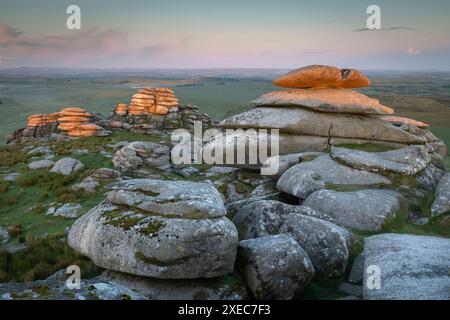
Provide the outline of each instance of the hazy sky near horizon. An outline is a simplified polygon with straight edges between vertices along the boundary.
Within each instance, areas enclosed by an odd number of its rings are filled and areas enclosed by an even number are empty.
[[[132,0],[126,1],[108,0],[0,0],[0,68],[27,66],[46,67],[144,68],[292,68],[310,64],[328,64],[366,69],[450,70],[450,0],[345,0],[341,1],[263,0],[218,1],[214,0]],[[367,17],[366,8],[374,3],[381,7],[382,30],[371,31],[365,30]],[[81,30],[68,30],[66,26],[66,7],[72,3],[81,7]]]

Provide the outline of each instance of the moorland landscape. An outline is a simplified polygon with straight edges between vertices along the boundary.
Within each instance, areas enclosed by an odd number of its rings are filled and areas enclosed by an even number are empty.
[[[0,298],[5,299],[234,299],[449,299],[443,270],[448,262],[450,219],[448,211],[448,173],[450,158],[445,144],[450,145],[450,107],[449,72],[364,72],[373,84],[352,89],[380,101],[381,105],[371,100],[345,109],[316,111],[313,106],[277,106],[262,95],[281,89],[271,82],[289,70],[131,70],[92,71],[42,70],[30,68],[0,70],[0,135],[9,139],[7,145],[0,146],[0,243]],[[209,127],[278,127],[284,135],[293,141],[281,156],[282,170],[275,176],[261,176],[259,170],[202,164],[174,165],[170,160],[171,130],[181,127],[191,130],[194,119]],[[361,270],[372,264],[382,264],[388,271],[385,290],[371,291]],[[412,256],[412,264],[437,266],[430,273],[409,275],[399,284],[396,279],[411,266],[400,271],[388,262]],[[73,292],[65,287],[65,267],[78,264],[82,271],[82,289]],[[289,120],[269,118],[256,123],[251,112],[271,113],[274,108],[292,116]],[[391,107],[397,116],[418,120],[413,123],[392,124],[371,118],[390,113]],[[335,117],[334,132],[320,133],[322,118]],[[318,122],[311,128],[301,121],[292,127],[284,123],[305,115]],[[368,132],[353,130],[351,124],[366,123]],[[430,290],[404,290],[420,283],[430,286]],[[316,137],[326,136],[326,142],[309,142]],[[162,113],[145,109],[160,105]],[[340,116],[348,118],[339,130]],[[79,137],[71,135],[72,131],[86,133]],[[159,97],[155,88],[164,88]],[[57,114],[54,119],[41,115]],[[25,131],[11,132],[26,127]]]

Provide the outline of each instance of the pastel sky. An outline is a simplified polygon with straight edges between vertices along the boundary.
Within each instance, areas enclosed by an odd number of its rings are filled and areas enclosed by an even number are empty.
[[[450,70],[450,0],[350,0],[346,1],[258,0],[157,0],[38,0],[0,0],[0,68],[27,66],[44,67],[145,68],[291,68],[311,64],[328,64],[366,69],[427,70]],[[382,30],[366,31],[367,7],[374,3],[381,7]],[[67,30],[66,25],[66,9],[71,3],[81,7],[81,30]]]

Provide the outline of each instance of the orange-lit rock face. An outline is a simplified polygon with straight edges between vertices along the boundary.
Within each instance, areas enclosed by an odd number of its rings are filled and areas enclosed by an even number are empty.
[[[58,120],[59,124],[58,129],[64,132],[68,135],[74,137],[87,137],[95,135],[103,130],[103,128],[95,124],[89,123],[91,119],[92,115],[87,112],[83,109],[79,108],[66,108],[60,111],[61,116]]]
[[[284,90],[276,91],[264,94],[253,101],[252,103],[257,106],[269,106],[273,107],[280,106],[297,106],[323,112],[361,114],[393,114],[394,110],[381,104],[379,100],[371,98],[361,93],[347,89],[294,89],[290,90]]]
[[[39,114],[33,115],[28,118],[28,121],[27,126],[29,127],[33,127],[49,125],[49,124],[56,123],[57,120],[59,116],[58,112],[53,114]]]
[[[121,103],[117,105],[116,104],[115,113],[116,114],[122,116],[127,114],[128,112],[128,105],[126,104]]]
[[[89,116],[86,117],[79,115],[77,116],[64,116],[58,119],[59,122],[76,123],[80,123],[89,122]]]
[[[353,69],[341,69],[331,66],[317,65],[313,65],[291,71],[287,74],[276,79],[273,82],[276,86],[290,88],[351,88],[366,87],[371,85],[370,80],[364,75],[358,71]]]
[[[73,137],[88,137],[92,136],[105,135],[106,133],[102,127],[91,122],[92,114],[81,108],[72,107],[66,108],[57,113],[49,114],[40,114],[29,116],[27,127],[34,127],[45,126],[51,124],[55,124],[55,128],[61,132]]]
[[[75,107],[67,107],[69,108],[65,108],[60,111],[60,113],[66,112],[73,113],[86,113],[86,110],[81,108]]]
[[[88,137],[98,135],[103,132],[103,128],[95,124],[90,123],[92,115],[85,110],[81,108],[75,108],[65,108],[59,112],[60,117],[58,119],[58,129],[63,132],[70,136],[75,137]]]
[[[429,124],[412,119],[403,117],[391,116],[382,116],[381,119],[392,123],[396,125],[402,125],[404,124],[418,127],[419,128],[425,128],[429,127]]]
[[[174,94],[173,90],[166,88],[145,88],[140,90],[132,96],[129,106],[122,104],[118,104],[115,110],[115,114],[120,115],[124,115],[128,114],[137,116],[144,115],[152,115],[150,114],[164,115],[168,113],[170,109],[179,106],[179,101]]]

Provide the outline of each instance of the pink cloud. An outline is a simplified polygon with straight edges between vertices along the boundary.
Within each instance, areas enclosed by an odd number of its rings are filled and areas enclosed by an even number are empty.
[[[21,33],[16,30],[5,24],[0,24],[0,46],[5,46],[7,45],[16,39]]]
[[[417,48],[409,47],[411,48],[408,48],[406,52],[407,52],[408,55],[412,56],[416,56],[421,54],[421,50]]]
[[[131,44],[128,34],[122,31],[110,29],[105,30],[97,29],[92,29],[68,31],[66,36],[54,35],[31,36],[18,32],[5,24],[0,31],[0,50],[0,65],[6,63],[10,66],[37,66],[76,67],[80,66],[99,67],[156,67],[169,64],[173,65],[187,58],[186,49],[189,45],[189,39],[183,39],[166,43],[152,43],[151,39],[140,39]]]
[[[40,64],[65,65],[72,65],[92,61],[99,60],[124,53],[128,50],[127,34],[120,31],[110,29],[106,30],[93,29],[77,31],[74,31],[66,36],[44,36],[32,37],[25,35],[6,25],[0,25],[0,45],[4,49],[0,56],[4,58],[0,60],[4,62],[6,56],[12,57],[14,61],[20,62],[26,65]]]

